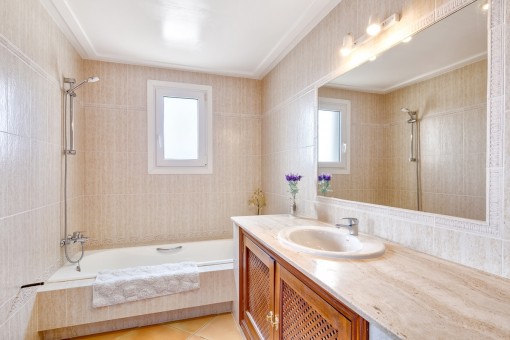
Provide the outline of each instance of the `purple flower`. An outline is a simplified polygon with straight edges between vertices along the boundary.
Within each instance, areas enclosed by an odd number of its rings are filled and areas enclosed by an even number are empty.
[[[290,173],[285,175],[287,181],[290,182],[294,182],[301,181],[299,180],[303,177],[301,175],[295,174]]]
[[[332,190],[330,187],[330,182],[332,178],[331,174],[325,173],[321,173],[318,177],[318,182],[319,192],[320,190],[321,194],[326,195],[327,192],[331,192]]]
[[[301,175],[289,173],[290,174],[286,174],[285,177],[288,183],[289,187],[289,191],[291,194],[293,200],[295,200],[295,197],[298,192],[299,192],[298,183],[302,177]]]
[[[318,180],[321,181],[325,181],[329,182],[331,179],[331,175],[326,173],[322,173],[318,176]]]

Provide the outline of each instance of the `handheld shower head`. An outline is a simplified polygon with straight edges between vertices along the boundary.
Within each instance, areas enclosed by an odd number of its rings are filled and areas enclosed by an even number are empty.
[[[71,94],[75,92],[74,91],[86,83],[93,83],[99,81],[99,77],[95,76],[93,76],[84,80],[77,85],[75,86],[72,85],[75,83],[75,79],[71,78],[65,78],[65,82],[69,83],[71,84],[71,88],[65,92],[69,93],[67,94]]]
[[[404,112],[408,114],[410,118],[410,122],[412,120],[416,121],[417,116],[417,112],[415,111],[413,111],[407,108],[401,108],[401,112]]]

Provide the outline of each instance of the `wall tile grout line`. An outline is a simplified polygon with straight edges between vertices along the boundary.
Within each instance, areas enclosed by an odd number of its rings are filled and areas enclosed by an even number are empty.
[[[24,63],[35,72],[54,85],[60,86],[60,82],[55,78],[45,71],[39,64],[34,61],[16,46],[7,39],[4,35],[0,33],[0,46],[2,46]]]

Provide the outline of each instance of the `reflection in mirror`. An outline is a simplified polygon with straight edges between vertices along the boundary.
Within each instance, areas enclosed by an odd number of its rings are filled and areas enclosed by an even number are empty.
[[[318,92],[320,110],[322,101],[350,101],[350,122],[346,129],[350,134],[350,142],[340,146],[340,150],[350,147],[350,171],[339,172],[333,167],[318,163],[318,173],[331,173],[332,177],[330,185],[331,191],[324,193],[329,197],[409,209],[478,220],[486,219],[487,86],[487,13],[482,10],[482,1],[477,1],[419,33],[409,42],[396,45],[372,62],[368,62],[348,72],[320,88]],[[318,151],[324,142],[321,126],[318,135]]]
[[[331,98],[319,98],[318,115],[317,114],[318,124],[318,165],[322,171],[337,174],[349,174],[350,170],[350,110],[350,101],[346,100]]]

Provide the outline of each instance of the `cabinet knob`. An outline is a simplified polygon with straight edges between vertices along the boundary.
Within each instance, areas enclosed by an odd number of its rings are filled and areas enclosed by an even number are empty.
[[[278,330],[279,319],[277,315],[274,315],[274,321],[271,322],[272,326],[272,328],[273,326],[275,330]]]
[[[267,321],[270,323],[272,328],[275,328],[275,330],[278,330],[278,326],[279,322],[278,316],[273,313],[273,311],[270,311],[266,316]]]
[[[270,322],[271,323],[272,323],[273,315],[273,311],[270,311],[266,316],[266,320]]]

